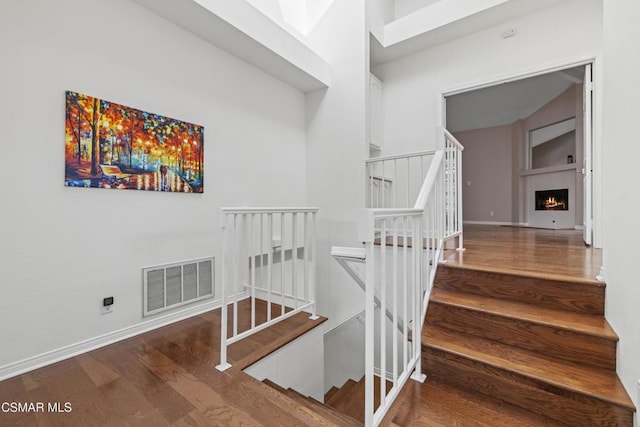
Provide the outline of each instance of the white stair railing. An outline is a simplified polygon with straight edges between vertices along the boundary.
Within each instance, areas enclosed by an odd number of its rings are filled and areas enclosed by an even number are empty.
[[[302,311],[311,311],[311,319],[316,319],[316,270],[317,260],[315,226],[317,208],[221,208],[221,224],[223,235],[221,300],[221,333],[220,364],[215,367],[222,372],[230,367],[227,358],[227,346]],[[238,312],[239,301],[250,299],[250,313]],[[257,304],[266,304],[266,317],[263,313],[259,319]],[[231,307],[232,316],[228,314]]]
[[[407,380],[411,377],[422,382],[420,338],[430,292],[435,276],[438,262],[442,260],[445,240],[458,238],[458,250],[463,250],[461,172],[463,147],[446,129],[442,129],[440,150],[367,160],[369,184],[374,183],[372,176],[376,176],[378,181],[390,183],[385,193],[375,195],[370,191],[368,206],[379,206],[363,210],[359,224],[359,240],[364,241],[364,256],[361,249],[334,248],[333,255],[355,279],[365,283],[366,340],[365,371],[365,426],[378,426]],[[374,409],[374,376],[377,371],[380,378],[380,405]],[[365,264],[364,279],[353,270],[349,257]],[[411,195],[414,188],[420,188],[416,192],[413,207],[405,206],[407,194]],[[377,304],[384,308],[388,316],[374,316]],[[428,163],[427,169],[418,171],[412,161],[422,165]],[[405,319],[403,328],[398,329],[398,321]],[[407,165],[401,173],[399,165]],[[389,392],[384,382],[390,383]],[[398,194],[405,194],[404,201]],[[395,209],[383,208],[392,205]]]
[[[442,129],[444,137],[445,151],[445,175],[446,215],[444,235],[445,240],[454,238],[458,238],[458,250],[463,250],[462,193],[462,152],[464,148],[458,140],[446,129]]]
[[[365,243],[365,283],[365,426],[378,425],[384,415],[410,376],[422,381],[421,367],[420,326],[423,305],[422,290],[424,286],[422,237],[423,233],[423,209],[364,209],[361,215],[359,239]],[[382,315],[375,317],[375,287],[379,287],[381,307],[388,307],[391,314],[391,320]],[[380,406],[374,409],[374,377],[376,369],[380,377]],[[391,388],[387,393],[387,381],[391,382]],[[404,327],[400,330],[399,323],[402,318]],[[378,235],[382,245],[376,242]]]
[[[367,173],[367,208],[407,208],[412,207],[419,191],[436,150],[432,150],[407,154],[370,158],[365,161]]]

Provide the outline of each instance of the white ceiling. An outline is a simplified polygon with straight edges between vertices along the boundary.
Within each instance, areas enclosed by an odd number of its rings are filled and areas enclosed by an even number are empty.
[[[460,18],[433,28],[428,28],[421,32],[416,30],[415,35],[400,41],[387,37],[387,33],[392,33],[399,29],[413,28],[416,24],[416,18],[430,15],[430,9],[440,7],[444,0],[430,2],[422,1],[427,6],[399,18],[385,25],[383,40],[372,39],[370,59],[371,67],[396,60],[401,57],[409,55],[449,41],[469,35],[474,33],[554,6],[568,0],[511,0],[495,1],[496,5]],[[448,3],[469,3],[453,0],[447,0]],[[421,18],[417,20],[419,22],[425,20]]]
[[[506,125],[527,117],[563,92],[571,85],[582,81],[584,72],[584,66],[574,68],[502,84],[447,97],[447,129],[452,132]]]
[[[206,41],[213,44],[246,62],[305,92],[328,87],[331,77],[330,65],[307,45],[246,1],[208,0],[132,0],[135,2]]]

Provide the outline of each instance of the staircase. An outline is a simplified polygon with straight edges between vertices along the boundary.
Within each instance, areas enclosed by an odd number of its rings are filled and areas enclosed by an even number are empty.
[[[363,376],[358,382],[351,379],[347,380],[340,388],[332,387],[324,396],[325,404],[344,414],[348,415],[352,418],[357,420],[361,423],[365,423],[365,413],[364,408],[365,398],[365,377]],[[380,376],[374,376],[374,409],[379,408],[380,396]],[[390,391],[393,383],[386,381],[386,391]]]
[[[329,420],[333,425],[340,426],[361,426],[364,422],[364,413],[365,376],[356,381],[349,379],[340,387],[332,387],[324,396],[324,404],[311,397],[306,396],[291,388],[286,389],[267,378],[262,382],[280,393],[287,396],[300,405],[308,409],[324,421]],[[375,409],[379,406],[380,386],[380,377],[374,376]],[[387,382],[387,392],[392,388],[391,382]]]
[[[318,418],[318,425],[351,426],[361,426],[362,421],[355,419],[351,416],[342,412],[337,411],[326,405],[310,397],[304,395],[291,388],[286,389],[268,379],[262,381],[275,390],[291,399],[304,408],[311,414],[315,414]]]
[[[560,280],[530,273],[517,274],[456,265],[441,264],[438,269],[422,334],[422,352],[423,368],[429,378],[481,393],[568,425],[583,426],[633,426],[634,407],[615,372],[617,336],[604,318],[604,284],[593,280]]]

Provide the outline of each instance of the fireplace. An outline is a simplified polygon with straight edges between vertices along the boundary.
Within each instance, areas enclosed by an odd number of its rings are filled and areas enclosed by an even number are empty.
[[[535,191],[535,210],[540,211],[540,210],[563,211],[569,210],[569,193],[568,189],[558,189],[552,190]]]

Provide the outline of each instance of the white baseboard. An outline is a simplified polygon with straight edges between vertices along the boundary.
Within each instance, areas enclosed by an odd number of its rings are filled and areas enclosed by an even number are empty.
[[[510,226],[524,226],[527,224],[521,223],[508,222],[498,221],[468,221],[464,220],[462,224],[475,225],[490,225],[503,226],[501,225]]]
[[[53,350],[12,363],[0,367],[0,381],[82,354],[161,327],[189,318],[220,307],[221,300],[217,299],[197,306],[188,308],[168,314],[99,336]]]

